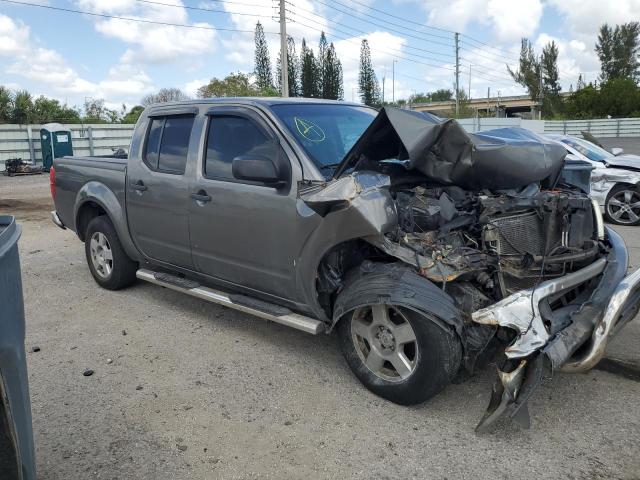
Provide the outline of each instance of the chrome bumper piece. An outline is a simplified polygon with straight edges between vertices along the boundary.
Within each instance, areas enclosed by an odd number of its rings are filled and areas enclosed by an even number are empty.
[[[561,371],[569,373],[584,373],[591,369],[601,360],[604,355],[607,343],[620,329],[624,324],[619,323],[623,310],[627,305],[629,298],[638,290],[640,283],[640,269],[625,277],[623,280],[616,288],[606,308],[604,316],[597,324],[593,332],[590,345],[586,352],[579,357],[571,360],[562,367]]]
[[[482,324],[509,328],[515,330],[518,334],[514,341],[505,351],[507,361],[505,371],[498,370],[497,375],[488,409],[476,428],[477,432],[484,432],[502,416],[508,416],[527,428],[530,423],[526,402],[541,381],[543,369],[549,366],[554,370],[573,373],[586,372],[595,366],[603,356],[609,339],[634,317],[640,305],[640,269],[626,276],[627,264],[627,252],[622,238],[613,230],[606,228],[606,236],[611,247],[608,255],[577,271],[559,278],[546,281],[534,288],[516,293],[491,306],[472,313],[472,321]],[[584,303],[577,305],[562,326],[550,332],[539,307],[549,296],[570,290],[599,276],[598,285],[590,291],[590,296]],[[580,351],[579,356],[574,356],[576,351]]]
[[[53,223],[57,226],[62,229],[66,229],[66,228],[60,219],[56,211],[55,210],[50,212],[50,217]]]

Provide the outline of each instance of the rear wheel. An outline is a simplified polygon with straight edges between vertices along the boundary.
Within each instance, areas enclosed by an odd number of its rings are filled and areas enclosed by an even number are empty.
[[[452,364],[460,362],[460,344],[455,334],[439,324],[436,318],[427,313],[421,313],[398,306],[382,304],[375,304],[357,308],[346,314],[338,324],[338,330],[342,343],[343,353],[347,362],[354,373],[363,384],[374,393],[395,403],[406,405],[421,403],[440,392],[451,381],[451,372],[457,370],[457,366]]]
[[[89,268],[96,282],[104,288],[111,290],[119,290],[132,284],[136,278],[137,263],[131,260],[125,252],[120,242],[114,227],[108,217],[102,215],[90,220],[85,237],[85,251]]]
[[[611,190],[607,198],[605,206],[605,215],[608,221],[615,224],[633,226],[640,224],[640,192],[630,185],[618,185]]]

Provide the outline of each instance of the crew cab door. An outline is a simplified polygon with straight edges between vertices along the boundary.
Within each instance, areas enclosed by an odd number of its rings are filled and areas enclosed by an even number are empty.
[[[296,234],[296,186],[301,174],[297,162],[292,163],[280,144],[275,133],[260,112],[247,107],[217,106],[208,112],[200,162],[192,183],[189,210],[192,253],[195,270],[223,281],[283,298],[294,300],[295,287],[294,262],[299,247]],[[233,159],[240,158],[270,159],[282,172],[288,172],[286,180],[281,186],[271,186],[258,182],[245,181],[235,178],[232,169]]]
[[[142,146],[141,158],[131,158],[127,171],[127,213],[130,232],[137,247],[146,257],[166,263],[186,268],[192,268],[191,248],[189,238],[188,210],[190,205],[189,191],[189,181],[185,173],[188,164],[189,146],[195,119],[195,111],[191,109],[184,112],[178,111],[160,113],[147,119],[146,136]]]

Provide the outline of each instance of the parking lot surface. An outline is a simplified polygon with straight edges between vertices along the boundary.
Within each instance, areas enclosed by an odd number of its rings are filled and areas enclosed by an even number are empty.
[[[39,346],[28,358],[39,479],[103,479],[402,478],[564,478],[579,479],[640,478],[640,382],[600,370],[581,375],[557,374],[546,380],[529,404],[533,426],[528,431],[506,422],[491,434],[478,435],[472,430],[488,404],[492,375],[490,367],[463,384],[452,385],[432,401],[416,407],[401,407],[380,399],[362,387],[343,361],[335,335],[315,337],[143,282],[115,293],[97,287],[86,266],[83,245],[71,232],[58,229],[47,218],[52,206],[46,175],[16,178],[0,177],[0,213],[15,215],[23,228],[20,247],[27,325],[27,350]],[[609,357],[639,364],[640,322],[636,318],[608,348]],[[619,229],[629,246],[632,268],[640,268],[640,231],[639,227]],[[82,376],[85,369],[95,370],[93,376]]]

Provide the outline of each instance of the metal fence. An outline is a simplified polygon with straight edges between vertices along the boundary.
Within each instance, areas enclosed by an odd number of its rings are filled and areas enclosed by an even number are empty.
[[[580,135],[580,131],[587,131],[598,137],[636,137],[640,136],[640,118],[623,118],[619,119],[603,119],[581,120],[551,121],[545,121],[544,132],[572,135]]]
[[[94,124],[88,125],[72,124],[63,126],[70,130],[73,144],[74,155],[107,155],[113,153],[113,149],[122,148],[128,150],[134,127],[132,124]],[[40,125],[28,125],[4,124],[0,127],[0,171],[4,170],[4,161],[13,158],[21,158],[36,164],[42,164],[42,159],[40,137]]]

